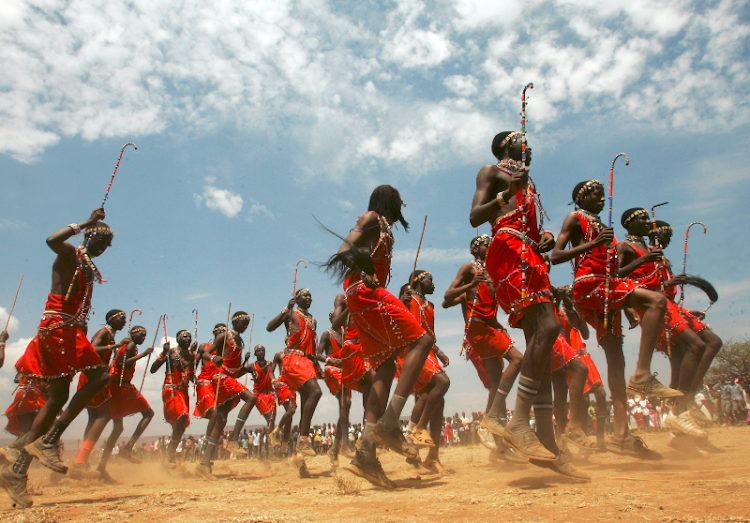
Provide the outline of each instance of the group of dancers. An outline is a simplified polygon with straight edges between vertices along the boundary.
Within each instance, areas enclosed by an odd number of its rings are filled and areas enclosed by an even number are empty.
[[[644,208],[627,209],[620,220],[628,235],[620,243],[599,216],[605,205],[604,184],[594,179],[576,184],[571,194],[577,210],[567,216],[557,237],[543,228],[543,213],[530,173],[531,152],[523,132],[501,132],[491,142],[496,162],[479,170],[469,221],[473,227],[491,223],[493,235],[473,237],[468,246],[474,261],[462,265],[445,292],[442,307],[460,306],[466,326],[462,347],[489,393],[479,435],[496,459],[539,466],[585,482],[590,477],[571,463],[569,454],[560,449],[568,443],[589,451],[608,451],[651,460],[660,457],[628,429],[627,393],[672,401],[666,421],[678,437],[712,450],[701,424],[707,421],[692,400],[722,342],[703,321],[704,313],[683,309],[676,300],[676,288],[686,282],[683,275],[674,275],[662,252],[673,236],[669,223],[653,222]],[[228,324],[216,324],[212,341],[200,344],[187,329],[176,333],[176,348],[167,342],[148,369],[154,374],[164,368],[163,398],[165,419],[173,427],[165,465],[175,468],[175,451],[190,420],[190,387],[195,391],[193,416],[208,418],[207,443],[195,473],[213,481],[212,460],[232,409],[241,406],[225,448],[234,454],[246,454],[237,441],[249,414],[255,406],[267,421],[271,446],[287,450],[299,392],[299,436],[291,459],[302,477],[311,477],[304,457],[316,455],[309,436],[311,419],[322,394],[318,379],[322,379],[341,405],[335,444],[327,453],[335,466],[341,453],[352,459],[346,469],[384,489],[397,487],[383,471],[376,452],[379,445],[403,455],[411,466],[441,472],[439,449],[445,396],[451,383],[443,368],[450,362],[436,343],[433,304],[426,298],[436,290],[431,273],[415,269],[396,295],[388,290],[396,225],[408,231],[399,192],[387,184],[373,190],[367,208],[323,268],[343,286],[329,314],[330,326],[318,339],[316,320],[309,311],[313,294],[301,288],[267,325],[268,332],[285,326],[286,346],[269,361],[261,344],[245,352],[243,334],[251,324],[248,313],[236,311]],[[123,429],[122,418],[140,413],[138,425],[119,456],[137,463],[132,448],[155,414],[132,382],[137,361],[152,357],[153,347],[138,352],[147,335],[145,327],[133,325],[119,343],[114,338],[129,323],[126,311],[112,310],[106,316],[106,325],[87,340],[86,329],[94,281],[102,279],[93,260],[104,253],[114,237],[101,208],[84,221],[62,228],[46,240],[57,256],[52,267],[52,285],[37,334],[15,365],[19,386],[15,401],[8,409],[9,429],[18,439],[0,450],[0,483],[18,506],[29,507],[34,503],[27,489],[28,468],[33,459],[61,474],[82,477],[97,475],[108,482],[107,460]],[[605,442],[606,397],[599,373],[585,347],[590,327],[605,353],[615,433]],[[60,439],[68,426],[85,408],[89,416],[81,449],[71,466],[62,461]],[[622,315],[641,333],[636,370],[626,383]],[[356,447],[350,446],[347,436],[352,390],[362,394],[365,427]],[[654,350],[669,354],[673,373],[669,388],[658,381],[650,370]],[[596,442],[584,432],[582,401],[588,391],[596,395]],[[569,260],[574,268],[572,285],[555,289],[548,278],[550,267]],[[91,453],[109,421],[114,423],[96,472],[87,465]],[[527,349],[521,354],[498,319],[499,307],[508,315],[508,326],[523,330]],[[399,422],[409,395],[417,396],[406,435]],[[509,420],[507,397],[516,382],[516,402]],[[83,231],[85,240],[77,248],[67,241]],[[247,373],[255,381],[252,391],[239,381]],[[68,402],[71,380],[80,373],[77,389]],[[276,426],[276,405],[285,409]],[[419,447],[430,449],[423,461]],[[529,424],[534,408],[535,429]]]

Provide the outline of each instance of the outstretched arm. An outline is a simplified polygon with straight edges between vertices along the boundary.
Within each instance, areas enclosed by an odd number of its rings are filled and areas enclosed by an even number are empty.
[[[266,328],[269,333],[274,331],[283,324],[288,327],[291,312],[296,304],[296,298],[292,297],[294,298],[290,299],[286,307],[276,316],[270,320]]]
[[[448,308],[461,302],[456,300],[471,289],[475,288],[483,281],[480,275],[481,270],[474,273],[471,263],[465,263],[459,270],[456,277],[451,283],[444,295],[444,300],[442,304],[442,308]]]

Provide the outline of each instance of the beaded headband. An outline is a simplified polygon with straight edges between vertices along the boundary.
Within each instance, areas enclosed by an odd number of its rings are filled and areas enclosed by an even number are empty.
[[[249,319],[249,315],[247,314],[239,314],[241,315],[234,316],[232,319],[232,321],[236,321],[246,319],[250,320]]]
[[[146,329],[143,327],[133,327],[130,331],[131,335],[132,334],[139,332],[146,332]]]
[[[179,338],[182,334],[186,333],[190,335],[190,332],[186,330],[181,330],[177,333],[176,338]]]
[[[492,239],[487,235],[485,234],[482,235],[474,239],[471,243],[471,247],[476,247],[485,241]]]
[[[627,228],[631,221],[637,217],[638,216],[644,214],[648,217],[648,213],[649,212],[644,209],[638,209],[629,215],[623,222],[624,227]]]
[[[221,326],[217,327],[212,331],[213,333],[220,332],[225,332],[226,330],[226,326]]]
[[[499,149],[505,146],[512,138],[519,134],[518,132],[512,132],[506,136],[501,142],[499,145]]]
[[[673,230],[671,226],[670,225],[666,225],[664,226],[656,227],[656,229],[655,229],[657,233],[667,232],[671,234],[673,233]]]
[[[423,280],[424,278],[428,276],[432,276],[430,272],[428,271],[423,271],[425,272],[421,273],[413,278],[412,281],[413,283],[419,281]]]
[[[298,297],[305,292],[309,292],[308,293],[311,291],[307,288],[303,288],[301,289],[300,289],[296,292],[295,297],[296,298]]]
[[[97,226],[92,228],[86,229],[85,234],[87,236],[88,236],[96,234],[113,234],[111,228],[108,226]]]
[[[117,318],[121,316],[124,318],[128,317],[124,311],[120,311],[120,312],[114,314],[107,320],[108,322]]]
[[[590,180],[585,183],[578,192],[575,197],[574,202],[577,204],[588,192],[591,189],[596,185],[600,185],[603,186],[602,182],[594,179],[595,180]]]

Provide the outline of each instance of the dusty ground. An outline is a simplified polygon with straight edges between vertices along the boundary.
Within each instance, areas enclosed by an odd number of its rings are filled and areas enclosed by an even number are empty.
[[[385,471],[400,485],[397,491],[386,491],[372,487],[342,469],[333,472],[325,457],[307,458],[314,479],[302,481],[288,464],[228,461],[216,463],[215,473],[222,480],[208,483],[193,476],[189,464],[181,472],[169,473],[156,464],[128,465],[115,462],[109,467],[112,475],[120,479],[121,485],[111,486],[96,482],[74,483],[67,479],[54,486],[47,482],[48,475],[39,467],[32,470],[31,485],[38,494],[34,509],[14,510],[8,498],[0,492],[0,521],[12,523],[100,522],[137,523],[204,522],[237,523],[373,521],[388,522],[430,521],[436,523],[463,521],[517,521],[528,522],[571,521],[750,522],[750,427],[710,429],[711,441],[725,449],[726,453],[697,457],[668,448],[666,433],[645,435],[650,447],[662,453],[664,460],[644,462],[611,454],[594,454],[585,459],[577,456],[577,465],[593,476],[593,482],[581,484],[532,466],[489,465],[487,451],[480,447],[447,449],[441,460],[451,472],[450,476],[419,476],[392,451],[380,455]]]

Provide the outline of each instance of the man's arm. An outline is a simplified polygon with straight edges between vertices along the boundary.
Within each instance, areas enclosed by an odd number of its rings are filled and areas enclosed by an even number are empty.
[[[335,297],[333,314],[331,316],[332,329],[337,331],[341,329],[341,327],[346,327],[346,321],[348,317],[348,309],[345,294],[341,293]]]
[[[6,343],[9,338],[9,333],[4,329],[0,334],[0,368],[2,368],[4,363]]]
[[[288,328],[289,326],[290,316],[293,309],[296,304],[296,298],[292,297],[289,301],[286,307],[276,316],[270,320],[266,328],[269,333],[274,331],[283,324]]]
[[[93,211],[90,217],[77,225],[77,230],[70,226],[61,229],[49,236],[46,241],[49,248],[59,255],[69,254],[75,252],[75,247],[67,243],[66,240],[83,230],[88,228],[106,217],[103,207]]]
[[[599,234],[596,239],[590,242],[582,242],[574,246],[576,236],[582,237],[583,235],[578,217],[573,213],[567,216],[563,223],[561,231],[557,238],[555,245],[550,256],[551,265],[556,265],[573,259],[599,246],[612,243],[614,236],[614,232],[613,228],[605,227]],[[571,242],[571,248],[566,249],[567,244]]]
[[[152,364],[150,371],[152,374],[157,372],[160,367],[165,363],[168,356],[168,353],[170,349],[170,343],[168,342],[163,345],[163,350],[155,360]]]
[[[471,263],[465,263],[459,270],[456,276],[449,286],[444,295],[444,300],[442,304],[443,309],[457,304],[456,299],[471,289],[477,287],[481,281],[479,277],[479,271],[475,274]]]
[[[662,257],[662,249],[652,249],[643,256],[638,256],[631,246],[625,242],[619,242],[616,248],[618,257],[619,267],[617,277],[625,278],[639,267],[646,263],[659,261]]]

